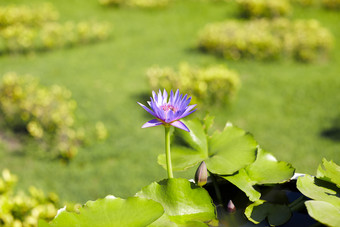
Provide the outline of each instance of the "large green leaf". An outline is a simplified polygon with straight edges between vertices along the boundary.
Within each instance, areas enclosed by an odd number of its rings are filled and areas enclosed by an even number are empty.
[[[209,157],[206,161],[207,166],[210,172],[217,174],[224,175],[232,174],[242,168],[251,163],[255,161],[257,143],[254,139],[252,135],[239,128],[236,127],[229,123],[227,123],[226,126],[222,132],[215,132],[209,140]]]
[[[211,137],[206,134],[208,125],[203,125],[198,119],[184,122],[186,124],[190,131],[189,133],[179,129],[175,129],[171,148],[172,162],[174,170],[183,170],[193,166],[205,160],[209,171],[216,174],[227,175],[232,174],[251,163],[255,160],[257,143],[252,136],[241,129],[228,124],[226,126],[222,132],[215,132]],[[165,159],[164,155],[161,155],[158,160],[161,165],[165,167]],[[205,122],[210,125],[211,123]]]
[[[333,205],[327,202],[321,201],[306,201],[305,204],[307,208],[309,215],[320,222],[329,226],[340,226],[340,210]]]
[[[339,183],[340,167],[335,164],[324,159],[323,162],[323,168],[320,164],[317,174],[317,177],[313,177],[309,175],[307,175],[298,178],[297,183],[297,188],[306,196],[313,199],[305,202],[309,215],[320,222],[330,226],[340,226],[340,197],[339,199],[340,192]]]
[[[195,119],[191,121],[185,121],[186,126],[189,128],[190,132],[182,130],[175,129],[173,136],[171,138],[171,157],[174,171],[179,171],[184,170],[195,165],[199,163],[208,157],[207,137],[201,123],[198,119]],[[158,162],[166,169],[165,154],[161,154],[158,158]]]
[[[256,161],[250,165],[246,167],[246,171],[251,179],[257,183],[255,184],[264,184],[281,183],[285,182],[291,178],[294,174],[295,170],[291,164],[281,161],[277,161],[275,157],[270,153],[260,148],[259,147],[257,154]]]
[[[276,226],[281,225],[288,221],[291,217],[291,212],[288,206],[277,204],[270,203],[262,200],[258,200],[246,208],[245,213],[248,219],[257,224],[261,222],[267,218],[268,223],[272,226]]]
[[[209,195],[205,189],[195,186],[186,179],[172,178],[157,183],[155,182],[148,186],[144,187],[141,191],[136,194],[136,196],[154,200],[160,203],[164,207],[165,211],[164,215],[156,222],[151,226],[192,226],[195,222],[200,223],[203,225],[215,219],[215,208]]]
[[[254,189],[254,187],[253,186],[257,183],[251,179],[247,173],[245,169],[241,169],[237,174],[230,176],[222,177],[229,181],[243,191],[249,198],[249,200],[254,201],[256,201],[260,199],[261,195],[261,193]]]
[[[80,209],[79,214],[73,212],[61,211],[49,224],[43,221],[39,221],[39,227],[79,227],[77,226],[86,227],[107,227],[124,226],[129,227],[146,226],[152,223],[162,216],[164,210],[161,204],[150,199],[135,197],[131,197],[127,199],[116,198],[112,196],[109,196],[104,199],[100,199],[95,201],[90,201],[85,204],[85,206]]]
[[[309,175],[304,175],[306,176],[300,177],[298,178],[297,183],[297,187],[300,192],[306,196],[310,198],[315,200],[324,201],[330,203],[339,208],[340,208],[340,199],[338,196],[340,193],[340,189],[328,182],[321,180],[318,179]]]
[[[317,178],[319,178],[327,181],[336,184],[339,189],[340,187],[340,166],[336,165],[333,161],[328,161],[325,159],[323,159],[323,165],[324,166],[320,165],[317,172]]]
[[[236,174],[229,176],[225,176],[224,178],[232,183],[242,190],[248,196],[251,201],[255,201],[260,199],[261,194],[252,187],[255,185],[269,184],[282,183],[288,180],[293,176],[295,169],[289,164],[285,162],[277,161],[273,155],[266,151],[258,148],[257,156],[255,162],[240,170]]]

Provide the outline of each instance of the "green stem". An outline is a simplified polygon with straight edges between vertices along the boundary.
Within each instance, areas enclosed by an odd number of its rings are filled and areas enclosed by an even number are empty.
[[[301,210],[302,209],[305,207],[304,202],[306,201],[306,197],[302,195],[303,196],[301,196],[290,204],[288,205],[292,212]]]
[[[170,127],[169,125],[165,125],[165,146],[166,158],[166,162],[167,168],[168,178],[173,178],[172,166],[171,161],[170,144]]]

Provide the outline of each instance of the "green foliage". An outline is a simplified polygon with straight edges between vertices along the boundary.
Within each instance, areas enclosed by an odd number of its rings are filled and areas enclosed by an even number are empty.
[[[43,220],[39,221],[39,227],[78,227],[76,226],[89,227],[114,226],[124,226],[128,227],[143,226],[147,226],[159,218],[164,212],[163,207],[158,203],[152,200],[136,197],[131,197],[127,199],[116,198],[112,196],[108,196],[104,199],[99,199],[95,201],[89,201],[77,212],[70,212],[63,210],[49,223]]]
[[[257,144],[252,135],[239,128],[235,127],[228,123],[222,132],[215,131],[212,135],[208,135],[204,130],[205,125],[197,119],[189,121],[183,121],[189,129],[189,133],[182,130],[175,129],[172,139],[171,150],[172,155],[173,169],[179,171],[184,170],[197,164],[203,161],[205,161],[208,170],[213,173],[223,175],[232,174],[255,161],[256,149]],[[165,157],[163,154],[158,157],[158,162],[165,168]]]
[[[251,220],[253,223],[258,224],[264,220],[267,219],[270,226],[278,226],[283,224],[287,222],[291,217],[292,216],[291,211],[288,206],[279,204],[268,203],[268,202],[262,200],[258,200],[252,204],[247,207],[245,211],[245,214],[249,220]]]
[[[238,7],[240,16],[241,16],[245,18],[273,18],[285,16],[290,14],[291,8],[289,0],[237,0]]]
[[[322,0],[322,6],[327,9],[332,10],[340,10],[340,0]]]
[[[207,223],[215,219],[215,208],[207,191],[199,187],[196,187],[186,179],[176,178],[178,179],[172,178],[157,183],[155,182],[148,186],[144,187],[141,191],[136,194],[136,196],[151,199],[160,203],[164,208],[165,212],[163,216],[153,224],[150,226],[178,226],[176,225],[185,226],[195,226],[193,222],[200,226],[204,223]]]
[[[4,75],[0,88],[0,115],[6,123],[8,127],[15,131],[27,131],[28,134],[40,142],[51,146],[51,149],[55,149],[56,153],[66,159],[70,159],[76,155],[78,148],[82,139],[80,134],[73,127],[75,120],[74,112],[76,108],[76,102],[71,97],[71,92],[65,88],[55,85],[49,88],[42,86],[35,78],[27,76],[22,77],[14,73],[8,73]]]
[[[327,57],[332,47],[333,37],[327,29],[321,26],[317,20],[300,20],[292,21],[282,18],[270,21],[264,19],[244,22],[236,21],[229,21],[209,24],[200,32],[198,45],[202,50],[223,56],[228,59],[238,60],[242,58],[265,59],[277,59],[281,57],[288,57],[305,62],[310,62],[325,57]]]
[[[169,4],[171,0],[99,0],[99,2],[101,5],[110,6],[108,5],[116,6],[120,6],[122,5],[131,7],[146,8],[158,8],[165,7]]]
[[[320,1],[318,0],[290,0],[291,2],[300,6],[307,7],[307,6],[311,6],[315,5],[317,1]]]
[[[157,183],[155,182],[145,187],[133,197],[125,199],[117,198],[113,196],[107,196],[106,198],[88,202],[76,212],[69,212],[64,210],[60,211],[56,217],[49,223],[42,220],[38,223],[40,227],[50,227],[66,226],[70,227],[81,226],[88,227],[105,226],[125,226],[129,227],[142,226],[158,227],[165,226],[179,226],[183,227],[196,226],[209,226],[205,224],[215,220],[215,208],[207,191],[200,187],[196,187],[186,179],[168,179]]]
[[[0,178],[0,225],[4,227],[14,227],[19,226],[26,227],[32,227],[37,226],[38,219],[52,220],[57,213],[57,208],[59,205],[59,200],[57,195],[53,193],[49,193],[48,195],[45,195],[44,192],[34,187],[29,187],[29,195],[25,194],[23,191],[15,192],[14,187],[17,181],[17,177],[9,172],[10,171],[6,169],[2,171],[2,178]]]
[[[71,22],[66,22],[65,24],[57,23],[58,13],[49,5],[35,9],[24,6],[11,6],[0,8],[0,34],[0,53],[9,53],[24,52],[38,50],[46,50],[94,42],[107,39],[109,27],[107,23],[81,22],[77,23]]]
[[[340,167],[333,162],[325,159],[323,161],[323,166],[320,165],[317,172],[317,176],[315,177],[308,175],[303,176],[298,178],[297,187],[301,193],[308,197],[312,199],[305,202],[309,215],[318,221],[324,224],[331,226],[340,226],[340,200],[339,196],[340,192],[340,177]]]
[[[197,103],[205,105],[222,104],[227,104],[235,98],[240,86],[240,81],[238,73],[222,65],[213,66],[204,68],[195,67],[185,63],[180,64],[177,72],[173,69],[169,67],[152,67],[147,70],[147,74],[151,88],[154,90],[162,89],[164,88],[168,90],[180,88],[182,92],[190,94],[193,99],[193,103]]]
[[[58,11],[50,4],[46,3],[36,8],[32,8],[25,5],[20,6],[10,5],[0,7],[0,27],[4,27],[12,25],[17,25],[19,24],[34,27],[40,26],[44,24],[44,23],[56,21],[59,17]]]
[[[283,183],[290,179],[293,175],[295,170],[289,163],[278,161],[276,159],[272,154],[259,148],[257,151],[257,156],[255,162],[240,170],[234,175],[222,177],[224,178],[232,183],[245,192],[248,197],[250,201],[255,201],[259,200],[261,195],[253,186],[258,185],[270,184]]]

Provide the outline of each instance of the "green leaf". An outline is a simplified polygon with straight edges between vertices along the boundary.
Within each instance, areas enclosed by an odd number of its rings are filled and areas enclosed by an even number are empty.
[[[203,127],[206,134],[208,134],[208,131],[212,126],[214,122],[214,117],[212,116],[206,115],[203,120]]]
[[[340,199],[338,196],[340,193],[340,189],[338,188],[334,185],[328,182],[321,180],[318,179],[309,175],[304,175],[306,176],[300,177],[298,178],[297,183],[297,187],[300,192],[306,196],[310,198],[315,200],[324,201],[330,203],[339,208],[340,208]]]
[[[246,166],[246,171],[252,181],[256,182],[256,184],[273,184],[286,182],[288,180],[294,175],[295,170],[291,164],[281,161],[277,161],[275,157],[270,153],[260,148],[259,147],[257,154],[256,161],[247,167]]]
[[[289,164],[285,162],[277,161],[273,155],[266,151],[258,148],[257,156],[255,162],[243,169],[239,170],[239,172],[233,175],[229,176],[223,177],[235,185],[244,192],[245,192],[251,201],[255,201],[259,199],[261,195],[260,192],[256,191],[253,186],[256,185],[267,184],[282,183],[288,180],[293,176],[295,169]]]
[[[211,122],[206,122],[208,125],[203,125],[199,120],[195,119],[195,120],[185,122],[190,131],[189,133],[179,129],[175,129],[172,142],[171,151],[173,168],[175,171],[184,170],[197,164],[203,161],[205,161],[210,172],[217,174],[227,175],[232,174],[251,163],[255,160],[256,150],[257,143],[252,136],[243,130],[228,124],[222,132],[216,132],[210,137],[206,134],[205,127],[210,127]],[[165,159],[165,154],[159,156],[158,161],[164,168],[166,168]]]
[[[253,186],[257,183],[251,179],[250,178],[245,169],[241,169],[237,174],[230,176],[222,177],[229,181],[243,191],[249,198],[249,200],[254,201],[256,201],[260,199],[261,195],[257,190],[255,190]]]
[[[307,208],[309,215],[320,222],[329,226],[340,226],[340,209],[335,207],[335,206],[327,202],[321,201],[306,201],[305,204]]]
[[[320,165],[317,171],[317,178],[319,178],[327,181],[336,184],[339,189],[340,187],[340,166],[336,165],[333,161],[328,161],[325,159],[323,159],[323,165],[324,166]]]
[[[152,223],[162,216],[164,212],[162,205],[157,202],[145,198],[131,197],[127,199],[115,198],[113,196],[109,196],[104,199],[100,199],[95,201],[90,201],[85,204],[85,206],[80,209],[79,214],[73,212],[61,211],[49,224],[43,221],[39,221],[39,226],[46,227],[73,227],[80,226],[84,227],[121,226],[129,226],[133,227],[138,226],[146,226]]]
[[[201,123],[198,119],[190,121],[183,121],[189,129],[190,133],[180,129],[176,129],[171,139],[171,157],[174,171],[179,171],[184,170],[195,165],[199,163],[208,157],[207,142],[207,138]],[[166,168],[165,154],[163,154],[158,156],[158,163]]]
[[[207,167],[209,171],[216,174],[225,175],[233,174],[240,169],[253,162],[254,162],[256,153],[255,153],[257,144],[252,135],[239,128],[235,127],[228,123],[224,129],[221,133],[217,132],[213,134],[209,141],[209,159],[206,160]]]
[[[287,222],[291,217],[291,212],[288,206],[284,205],[270,203],[262,200],[258,200],[252,204],[247,207],[245,211],[245,214],[249,220],[250,220],[254,223],[257,224],[263,221],[267,218],[268,222],[271,226],[274,226],[281,225]]]
[[[136,194],[136,196],[154,200],[159,203],[164,207],[165,211],[164,215],[156,222],[151,226],[192,226],[192,223],[199,222],[203,224],[211,221],[215,219],[215,208],[208,193],[205,189],[195,186],[186,179],[174,178],[169,179],[157,183],[155,182],[148,186],[144,187],[141,191]]]
[[[325,159],[323,159],[323,166],[320,165],[317,172],[317,177],[313,177],[309,175],[307,175],[298,178],[297,183],[297,188],[306,196],[313,199],[305,202],[309,215],[320,222],[330,226],[340,226],[340,200],[339,196],[340,192],[339,183],[340,167],[331,161],[329,162]]]

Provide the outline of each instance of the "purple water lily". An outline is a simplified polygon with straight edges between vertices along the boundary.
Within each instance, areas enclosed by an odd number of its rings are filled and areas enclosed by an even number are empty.
[[[192,113],[196,111],[196,109],[192,109],[197,105],[189,105],[191,100],[190,96],[187,100],[187,95],[183,96],[177,89],[175,95],[171,89],[169,101],[168,100],[168,94],[164,88],[163,95],[160,89],[157,95],[154,91],[152,93],[153,97],[149,99],[152,99],[148,103],[151,109],[142,104],[138,102],[138,104],[144,108],[148,112],[156,118],[156,119],[151,120],[144,124],[141,128],[151,127],[161,125],[169,126],[170,125],[181,129],[189,132],[190,131],[184,123],[179,120],[180,119],[187,116]]]

